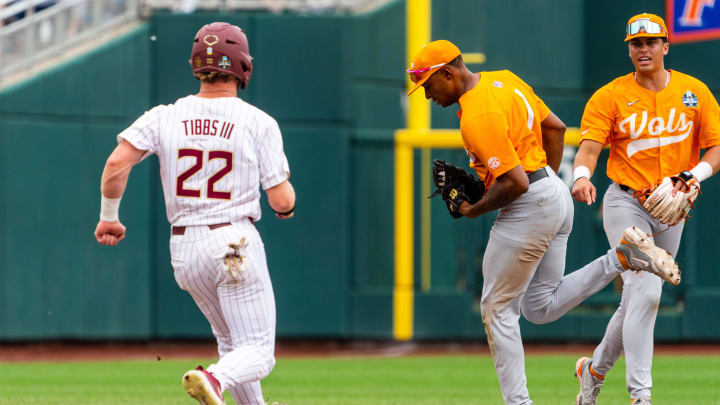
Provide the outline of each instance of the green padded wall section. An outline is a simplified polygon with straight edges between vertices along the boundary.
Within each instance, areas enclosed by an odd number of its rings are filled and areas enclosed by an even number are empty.
[[[147,167],[135,169],[122,209],[130,237],[115,249],[98,246],[93,235],[98,216],[100,176],[107,156],[116,144],[115,134],[142,112],[149,100],[150,77],[145,60],[148,53],[147,39],[149,27],[145,25],[100,49],[0,94],[0,183],[2,187],[0,218],[1,239],[0,270],[0,337],[6,339],[44,339],[58,337],[91,338],[151,338],[151,309],[150,267],[147,258],[152,248],[148,224],[152,221],[147,197],[149,189],[149,171]]]

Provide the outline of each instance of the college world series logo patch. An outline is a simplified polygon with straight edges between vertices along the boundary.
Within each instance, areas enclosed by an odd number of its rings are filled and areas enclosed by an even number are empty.
[[[219,67],[223,69],[227,69],[230,68],[231,64],[231,63],[227,57],[228,56],[223,56],[221,60],[218,64]]]
[[[685,93],[682,97],[682,101],[685,106],[688,107],[697,107],[698,101],[697,97],[689,90],[685,92]]]

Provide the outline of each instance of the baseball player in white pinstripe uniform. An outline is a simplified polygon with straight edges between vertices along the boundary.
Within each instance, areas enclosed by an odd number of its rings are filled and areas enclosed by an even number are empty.
[[[275,303],[262,240],[253,224],[261,217],[259,185],[265,190],[271,207],[280,219],[292,218],[295,205],[295,193],[289,181],[289,166],[283,151],[282,137],[276,121],[266,113],[236,97],[238,88],[245,89],[252,73],[252,61],[246,36],[238,26],[216,22],[203,27],[196,34],[190,60],[195,77],[200,80],[200,92],[177,100],[174,104],[154,107],[117,136],[119,144],[108,159],[102,176],[100,220],[94,234],[100,244],[114,246],[125,237],[125,227],[118,221],[118,207],[132,167],[151,154],[158,156],[168,219],[172,226],[170,245],[172,264],[177,284],[190,294],[209,322],[218,343],[219,361],[205,369],[199,366],[183,375],[182,383],[188,394],[202,404],[224,404],[222,393],[227,388],[238,404],[264,404],[260,382],[274,367]]]

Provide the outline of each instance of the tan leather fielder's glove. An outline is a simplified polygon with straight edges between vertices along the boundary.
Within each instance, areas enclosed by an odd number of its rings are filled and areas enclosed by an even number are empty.
[[[700,191],[700,182],[689,172],[683,172],[678,175],[664,178],[660,185],[653,189],[647,188],[636,191],[635,196],[647,212],[662,223],[672,226],[677,224],[689,216],[689,212],[694,207],[694,203]],[[672,193],[675,185],[678,181],[683,182],[687,188],[686,192],[678,191],[673,197]]]
[[[239,274],[246,269],[245,261],[246,255],[244,251],[248,244],[243,236],[238,243],[228,243],[228,250],[224,256],[225,267],[234,280],[240,280]]]

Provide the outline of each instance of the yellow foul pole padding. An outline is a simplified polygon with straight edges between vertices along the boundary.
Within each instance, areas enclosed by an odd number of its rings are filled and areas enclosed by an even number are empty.
[[[410,60],[420,49],[424,44],[430,42],[431,32],[431,0],[406,0],[406,26],[407,30],[406,59],[406,65]],[[430,104],[425,98],[423,92],[419,90],[409,97],[409,106],[407,114],[407,128],[421,130],[430,128]],[[407,85],[408,91],[413,84],[406,74]]]
[[[407,129],[402,129],[395,131],[395,145],[400,145],[407,146],[411,148],[459,149],[464,148],[460,130],[458,129],[444,129],[420,130],[416,131]],[[565,135],[565,145],[578,147],[580,139],[580,130],[576,127],[567,127]]]
[[[413,292],[414,288],[413,273],[413,239],[414,235],[413,222],[413,149],[409,144],[396,143],[395,162],[395,281],[393,297],[393,334],[396,340],[410,340],[413,335],[413,307],[414,303]],[[430,41],[431,0],[406,0],[406,27],[407,31],[406,60],[410,59],[421,46]],[[421,92],[416,92],[410,97],[407,119],[407,128],[417,130],[426,130],[430,128],[430,106],[424,98]],[[408,89],[411,83],[408,76]]]
[[[413,173],[413,149],[410,145],[396,143],[395,150],[395,282],[393,297],[393,334],[396,340],[408,340],[412,338],[413,328],[413,236],[414,231],[413,222],[413,183],[407,179],[412,179]]]

